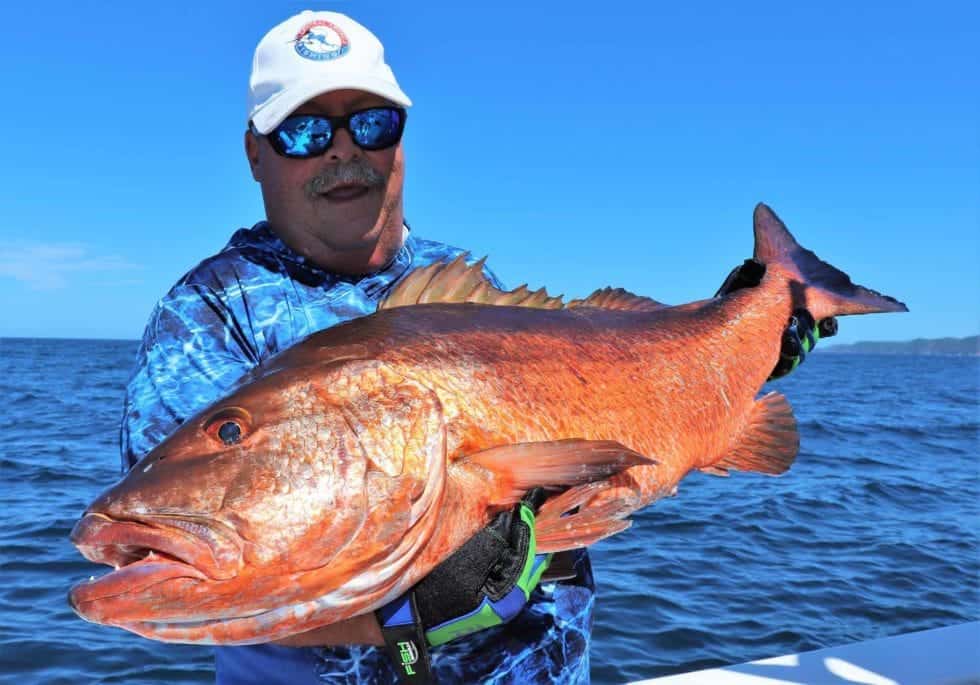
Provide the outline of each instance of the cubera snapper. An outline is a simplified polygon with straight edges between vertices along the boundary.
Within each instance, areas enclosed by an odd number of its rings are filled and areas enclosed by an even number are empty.
[[[398,597],[534,485],[554,492],[538,513],[535,533],[540,552],[582,547],[628,527],[628,514],[674,492],[679,481],[694,468],[722,475],[732,468],[778,475],[789,467],[800,447],[793,412],[782,394],[757,395],[777,361],[782,333],[794,309],[805,307],[816,318],[907,310],[902,303],[852,283],[848,276],[801,248],[770,209],[759,204],[754,215],[755,259],[766,266],[760,286],[673,308],[620,290],[605,289],[567,304],[540,291],[497,291],[462,260],[415,271],[400,283],[376,313],[314,334],[250,372],[230,395],[189,420],[92,504],[72,531],[72,540],[86,558],[115,566],[116,570],[72,588],[69,602],[81,617],[163,641],[241,645],[276,640],[370,611]]]

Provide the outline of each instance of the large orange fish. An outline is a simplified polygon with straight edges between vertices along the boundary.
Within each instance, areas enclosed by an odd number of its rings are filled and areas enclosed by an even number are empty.
[[[817,320],[845,314],[906,311],[904,304],[861,287],[799,245],[767,206],[755,209],[755,258],[767,267],[760,286],[674,308],[615,289],[565,304],[541,291],[498,292],[461,260],[416,271],[403,281],[377,313],[312,335],[249,374],[231,395],[189,420],[92,504],[72,532],[72,540],[87,558],[116,566],[116,571],[72,588],[70,602],[81,617],[165,641],[243,645],[279,639],[375,609],[403,593],[533,485],[548,486],[555,493],[539,512],[536,530],[539,551],[556,551],[586,545],[629,526],[628,514],[672,492],[692,468],[723,474],[732,468],[774,474],[786,471],[798,452],[799,439],[791,407],[779,393],[756,396],[776,363],[782,333],[793,310],[805,306]]]

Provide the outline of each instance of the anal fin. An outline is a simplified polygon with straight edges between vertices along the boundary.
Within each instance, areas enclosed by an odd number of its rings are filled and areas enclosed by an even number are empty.
[[[800,440],[795,417],[786,397],[773,391],[757,400],[754,405],[745,427],[734,443],[729,453],[718,461],[702,469],[709,472],[719,469],[732,469],[776,475],[786,472],[799,452]]]

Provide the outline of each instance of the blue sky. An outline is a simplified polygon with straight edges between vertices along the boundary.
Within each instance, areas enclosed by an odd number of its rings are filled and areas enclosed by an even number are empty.
[[[675,304],[711,295],[730,268],[751,254],[751,213],[755,202],[766,201],[782,216],[799,241],[864,284],[908,302],[911,314],[844,318],[838,341],[977,335],[980,288],[980,86],[976,3],[567,3],[396,3],[388,1],[315,5],[348,13],[378,34],[402,86],[415,103],[406,132],[406,212],[417,233],[484,253],[503,279],[577,296],[611,284]],[[196,262],[221,248],[233,230],[263,218],[261,200],[242,153],[246,85],[254,46],[267,28],[308,5],[290,2],[114,3],[52,2],[6,7],[0,52],[5,80],[0,115],[4,163],[0,169],[0,336],[137,338],[155,301]]]

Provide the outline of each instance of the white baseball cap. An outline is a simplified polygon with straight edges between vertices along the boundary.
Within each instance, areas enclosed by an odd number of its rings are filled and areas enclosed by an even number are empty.
[[[398,85],[391,69],[385,62],[383,45],[368,29],[343,14],[332,12],[307,10],[286,20],[269,31],[257,45],[254,56],[248,96],[248,118],[261,135],[269,133],[300,105],[321,94],[340,89],[354,89],[373,93],[404,107],[411,107],[411,101]]]

